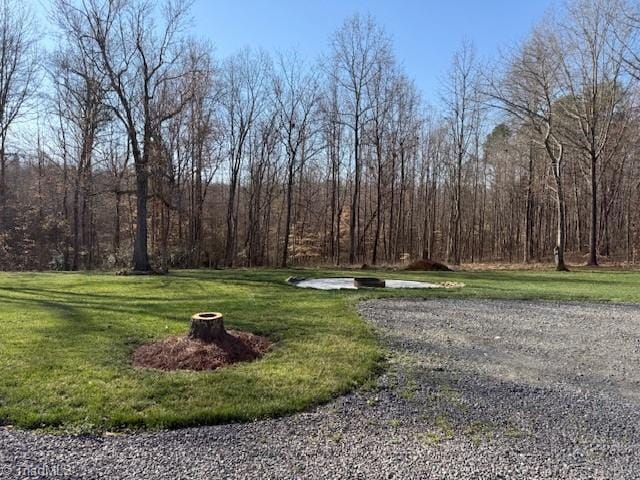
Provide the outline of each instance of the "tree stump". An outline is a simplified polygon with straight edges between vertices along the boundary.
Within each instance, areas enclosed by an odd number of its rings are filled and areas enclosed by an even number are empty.
[[[385,280],[373,277],[355,277],[354,280],[354,286],[358,288],[385,288],[386,285]]]
[[[223,314],[216,312],[204,312],[192,315],[191,320],[189,334],[189,338],[196,339],[206,342],[213,342],[217,340],[220,340],[227,335],[223,322]]]

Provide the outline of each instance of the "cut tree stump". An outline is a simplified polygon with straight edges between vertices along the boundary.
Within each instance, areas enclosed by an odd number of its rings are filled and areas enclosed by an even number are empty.
[[[191,320],[189,334],[189,338],[196,339],[206,342],[212,342],[223,339],[227,334],[223,322],[223,314],[216,312],[204,312],[192,315]]]

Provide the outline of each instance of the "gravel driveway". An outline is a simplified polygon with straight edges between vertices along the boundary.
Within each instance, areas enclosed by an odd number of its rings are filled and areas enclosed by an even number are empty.
[[[386,373],[366,388],[309,412],[274,420],[128,436],[84,437],[57,437],[17,431],[0,430],[0,478],[208,479],[296,478],[411,479],[470,478],[640,479],[640,306],[602,304],[448,299],[444,300],[381,300],[362,303],[359,310],[377,327],[391,355]]]

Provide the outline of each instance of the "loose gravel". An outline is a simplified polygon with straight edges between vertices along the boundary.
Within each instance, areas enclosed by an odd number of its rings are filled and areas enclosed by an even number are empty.
[[[376,326],[390,354],[385,373],[356,392],[306,413],[272,420],[135,435],[55,436],[5,429],[0,430],[0,478],[217,479],[334,479],[338,478],[361,479],[507,479],[640,479],[640,306],[607,304],[447,299],[443,300],[371,300],[360,305],[360,312]]]

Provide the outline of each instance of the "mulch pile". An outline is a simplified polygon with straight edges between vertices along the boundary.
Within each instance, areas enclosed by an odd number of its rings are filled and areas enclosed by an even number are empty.
[[[144,345],[135,350],[133,357],[133,363],[135,367],[165,370],[192,370],[196,371],[211,370],[235,363],[256,360],[266,353],[271,344],[266,338],[245,332],[228,330],[226,335],[219,341],[208,343],[192,339],[186,336],[173,336],[154,343]]]
[[[452,271],[449,267],[442,263],[429,259],[422,259],[414,262],[408,265],[404,270],[423,271]]]

